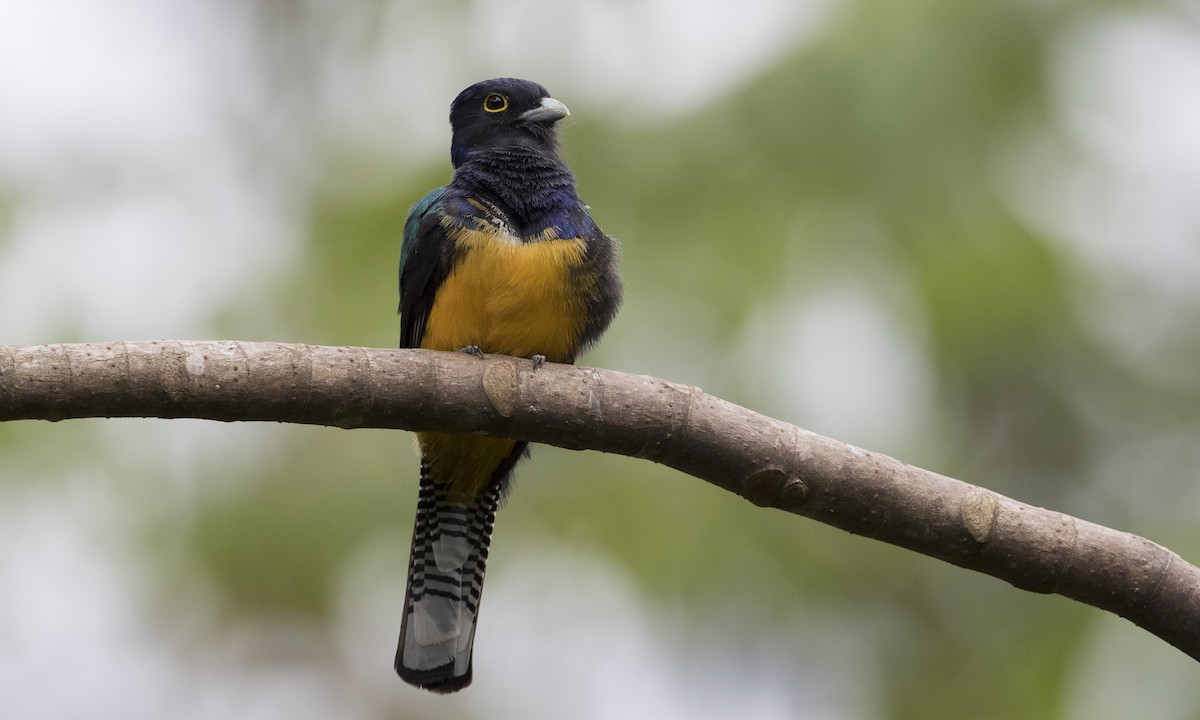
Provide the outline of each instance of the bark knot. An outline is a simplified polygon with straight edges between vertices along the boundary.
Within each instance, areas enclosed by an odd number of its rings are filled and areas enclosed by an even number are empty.
[[[482,381],[484,391],[492,406],[500,416],[508,418],[512,416],[516,410],[520,394],[519,389],[517,363],[512,358],[503,360],[491,360],[483,370]]]
[[[787,476],[782,470],[775,468],[766,468],[750,475],[743,482],[741,490],[742,495],[756,505],[764,507],[772,507],[778,504],[783,486]]]
[[[960,515],[967,530],[974,540],[982,544],[989,540],[999,513],[999,503],[993,494],[977,488],[967,493],[960,502]]]

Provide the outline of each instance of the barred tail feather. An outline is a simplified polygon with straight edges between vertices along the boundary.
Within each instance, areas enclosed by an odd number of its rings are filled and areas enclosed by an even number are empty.
[[[454,692],[471,683],[473,641],[490,539],[502,490],[502,482],[494,482],[469,504],[454,502],[433,482],[428,465],[422,461],[416,523],[414,529],[404,613],[395,664],[396,671],[406,682],[438,692]]]

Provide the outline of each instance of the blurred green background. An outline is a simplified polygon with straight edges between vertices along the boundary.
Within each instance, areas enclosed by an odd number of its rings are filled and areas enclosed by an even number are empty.
[[[599,224],[622,242],[627,302],[607,338],[582,362],[689,383],[752,409],[1021,499],[1146,536],[1200,561],[1200,6],[1193,2],[745,0],[741,3],[523,0],[519,2],[51,0],[8,9],[0,40],[0,344],[210,337],[394,347],[399,232],[410,203],[449,178],[447,104],[462,87],[491,75],[537,79],[571,107],[563,151]],[[499,519],[477,641],[474,686],[448,699],[407,688],[391,672],[416,491],[416,462],[407,433],[176,421],[7,423],[0,438],[0,717],[58,718],[1200,718],[1200,686],[1194,661],[1118,618],[751,504],[676,472],[625,458],[536,447]]]

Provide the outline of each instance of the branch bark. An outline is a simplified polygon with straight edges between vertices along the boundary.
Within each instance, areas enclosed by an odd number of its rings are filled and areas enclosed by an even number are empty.
[[[124,417],[197,418],[224,421],[261,421],[486,434],[523,439],[573,449],[592,449],[651,460],[703,479],[765,507],[774,507],[997,577],[1027,591],[1061,594],[1126,618],[1200,661],[1200,569],[1147,539],[1038,507],[765,417],[690,387],[647,376],[548,363],[535,372],[530,361],[500,356],[482,360],[457,353],[230,341],[210,342],[160,341],[0,347],[0,420]]]

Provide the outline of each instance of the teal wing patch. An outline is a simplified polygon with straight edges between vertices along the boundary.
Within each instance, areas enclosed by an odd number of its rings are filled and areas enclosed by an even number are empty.
[[[444,197],[446,190],[445,186],[431,191],[415,203],[410,210],[404,226],[401,250],[400,269],[402,274],[416,240],[422,218]]]

